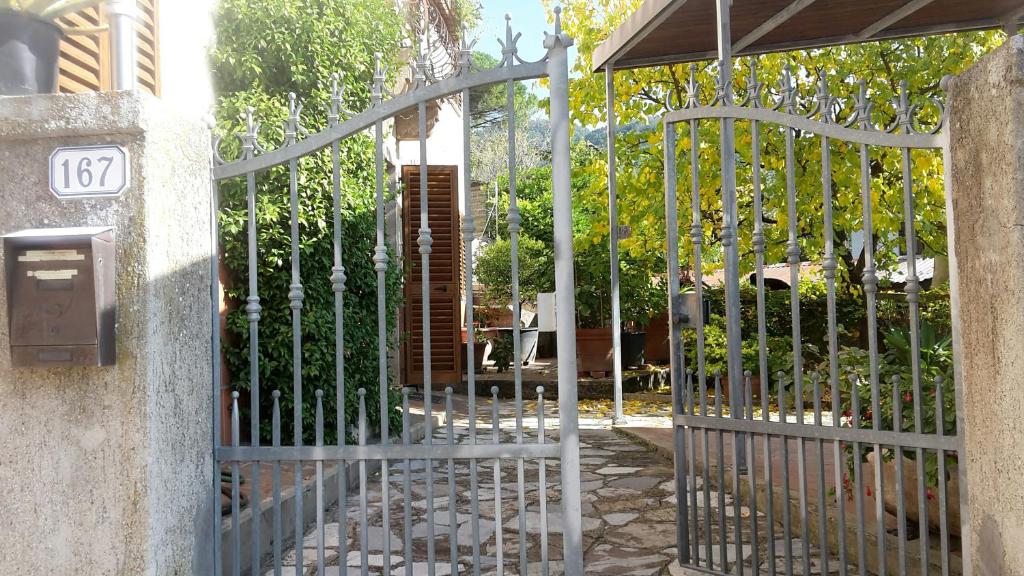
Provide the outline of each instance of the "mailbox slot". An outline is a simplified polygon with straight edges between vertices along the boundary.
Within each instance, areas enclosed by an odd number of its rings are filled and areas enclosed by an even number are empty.
[[[12,365],[22,367],[103,366],[115,363],[115,344],[114,239],[110,227],[96,228],[43,229],[27,230],[4,236],[4,254],[10,341]]]

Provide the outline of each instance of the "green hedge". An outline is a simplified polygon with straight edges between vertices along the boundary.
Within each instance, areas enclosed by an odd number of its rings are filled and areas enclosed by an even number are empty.
[[[219,131],[227,135],[244,131],[241,115],[251,105],[265,128],[260,133],[265,147],[280,144],[289,91],[304,99],[303,124],[316,131],[325,125],[331,73],[342,72],[346,81],[345,106],[356,111],[368,107],[374,53],[394,54],[401,35],[400,17],[388,0],[348,0],[328,3],[317,0],[223,0],[220,5],[217,23],[217,44],[212,55],[215,84],[219,94],[217,117]],[[372,260],[375,241],[375,223],[373,142],[364,135],[341,142],[343,246],[346,275],[345,308],[345,416],[349,426],[356,424],[357,388],[367,389],[367,411],[371,428],[379,423],[378,391],[377,282]],[[336,442],[335,393],[335,328],[334,295],[330,279],[333,263],[332,169],[329,154],[323,151],[299,161],[301,264],[305,298],[302,311],[302,357],[304,442],[314,441],[315,389],[324,390],[325,441]],[[289,307],[290,257],[289,175],[285,166],[257,174],[258,278],[262,309],[259,350],[261,414],[261,436],[270,439],[271,390],[281,390],[282,438],[290,442],[293,419],[291,311]],[[248,288],[246,192],[244,178],[222,183],[221,240],[228,277],[226,295],[238,308],[228,316],[225,357],[236,388],[247,391],[250,381],[248,324],[244,309]],[[388,333],[393,334],[397,308],[401,302],[401,281],[398,257],[392,253],[386,281]],[[237,143],[227,140],[225,154],[237,151]],[[400,415],[392,411],[392,430],[398,430]],[[401,401],[394,392],[390,394],[393,406]],[[243,404],[243,418],[248,418],[248,407]]]

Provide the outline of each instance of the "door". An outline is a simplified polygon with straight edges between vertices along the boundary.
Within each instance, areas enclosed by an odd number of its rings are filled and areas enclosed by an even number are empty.
[[[429,259],[429,311],[431,382],[437,384],[455,384],[461,379],[461,332],[460,301],[461,253],[459,249],[458,170],[457,166],[427,166],[427,202],[428,220],[432,241]],[[403,344],[403,370],[405,386],[423,385],[424,380],[423,264],[418,242],[421,214],[421,187],[419,165],[406,165],[402,172],[404,196],[403,209],[405,304],[402,316]]]

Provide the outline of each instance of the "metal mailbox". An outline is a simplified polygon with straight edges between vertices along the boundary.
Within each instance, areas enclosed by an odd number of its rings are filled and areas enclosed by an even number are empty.
[[[5,269],[11,355],[13,365],[19,367],[107,366],[115,364],[115,244],[111,227],[84,228],[38,229],[25,230],[4,236]]]

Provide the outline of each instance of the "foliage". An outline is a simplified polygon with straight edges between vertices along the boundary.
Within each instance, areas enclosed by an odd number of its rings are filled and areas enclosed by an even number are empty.
[[[374,52],[392,53],[401,36],[399,17],[387,0],[350,0],[328,3],[311,0],[225,0],[220,4],[217,22],[217,43],[211,58],[219,98],[216,112],[219,131],[227,135],[245,131],[241,116],[250,105],[265,128],[260,137],[275,144],[281,143],[288,92],[309,95],[302,117],[305,126],[325,126],[331,73],[344,74],[346,109],[361,110],[368,107]],[[332,168],[328,150],[305,157],[298,164],[300,256],[304,298],[301,314],[303,403],[302,410],[306,443],[313,441],[315,389],[324,389],[325,442],[336,442],[335,407],[335,298],[330,279],[333,263]],[[351,426],[356,422],[357,388],[365,388],[371,399],[379,395],[377,324],[364,319],[377,317],[377,277],[371,261],[375,243],[374,159],[372,142],[362,135],[340,141],[341,183],[341,218],[346,282],[344,296],[345,421]],[[271,390],[281,390],[282,431],[292,428],[292,330],[288,296],[291,262],[289,179],[287,167],[277,167],[256,176],[256,215],[259,269],[257,274],[262,311],[259,327],[259,367],[262,437],[270,438]],[[225,357],[237,388],[250,388],[249,330],[244,308],[248,290],[246,182],[237,180],[222,182],[221,239],[228,276],[226,296],[237,308],[228,315]],[[385,282],[388,333],[392,335],[401,293],[397,256],[392,254]],[[379,421],[379,405],[367,401],[367,414],[371,427]],[[392,430],[400,430],[400,415],[392,410]],[[392,392],[391,404],[401,401]]]
[[[863,78],[876,105],[875,123],[888,124],[895,115],[890,100],[905,80],[914,104],[923,105],[921,113],[934,119],[936,110],[928,105],[928,98],[939,96],[941,77],[962,72],[1003,38],[999,32],[975,32],[961,34],[895,40],[749,57],[737,65],[734,75],[737,94],[745,89],[749,65],[756,62],[761,81],[771,88],[787,63],[794,67],[794,76],[801,80],[800,107],[809,107],[817,79],[827,77],[835,92]],[[664,251],[664,209],[663,190],[663,157],[661,131],[655,128],[669,101],[681,102],[688,74],[686,66],[678,65],[616,71],[614,111],[620,126],[631,126],[617,136],[618,177],[617,182],[620,222],[632,226],[634,236],[621,242],[625,253],[656,254]],[[605,122],[605,77],[592,72],[591,52],[639,6],[642,0],[569,0],[563,4],[562,27],[574,38],[579,54],[571,74],[570,107],[574,128],[589,130]],[[718,236],[722,224],[719,175],[718,122],[700,122],[698,134],[690,134],[687,126],[680,126],[676,157],[679,164],[678,210],[682,229],[690,225],[689,148],[698,141],[700,208],[706,272],[724,265]],[[859,147],[836,141],[831,143],[834,232],[841,281],[859,280],[864,264],[863,255],[852,251],[854,233],[862,228],[859,158]],[[904,224],[900,150],[871,148],[872,196],[876,260],[881,271],[895,265],[896,254],[906,252],[901,231]],[[795,139],[797,234],[803,260],[819,260],[824,247],[821,172],[821,139],[798,131]],[[788,236],[783,131],[765,126],[761,130],[761,167],[764,201],[765,262],[784,262]],[[915,221],[919,252],[925,256],[946,254],[945,221],[941,153],[915,150],[910,161],[914,182]],[[743,273],[754,270],[751,133],[749,122],[737,122],[737,181],[740,266]],[[709,102],[718,68],[713,62],[696,65],[702,102]],[[582,168],[594,177],[600,191],[606,188],[607,161],[597,156]],[[693,244],[688,234],[680,235],[681,267],[692,266]],[[576,201],[586,206],[607,206],[606,192],[578,195]],[[839,93],[847,114],[851,106],[849,93]],[[597,237],[607,232],[596,227],[590,231]]]
[[[511,365],[514,360],[514,341],[511,331],[507,333],[500,333],[497,337],[492,340],[492,349],[489,357],[494,363],[497,372],[505,372]]]
[[[499,239],[483,248],[477,258],[474,269],[477,280],[484,285],[484,297],[492,305],[509,304],[512,299],[511,241],[507,239]],[[529,236],[521,235],[518,241],[519,291],[520,303],[535,300],[538,292],[551,292],[554,288],[554,265],[550,250],[541,242]]]

